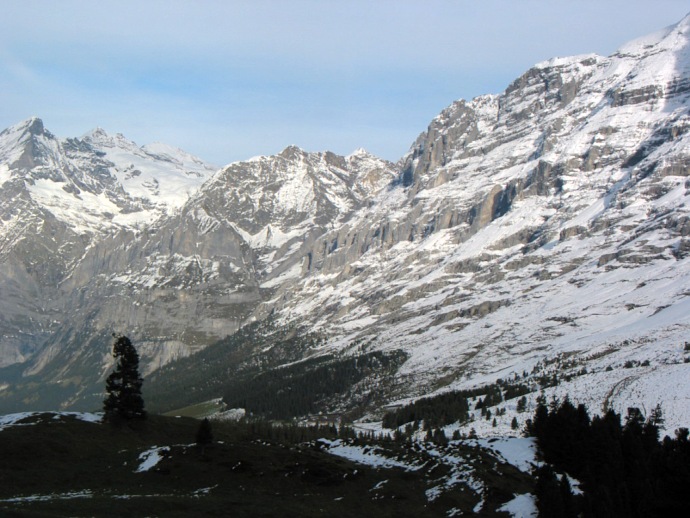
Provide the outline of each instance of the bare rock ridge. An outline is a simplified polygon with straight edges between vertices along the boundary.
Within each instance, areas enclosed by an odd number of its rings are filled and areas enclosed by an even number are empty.
[[[17,372],[50,382],[71,379],[70,397],[93,390],[108,365],[107,340],[112,330],[126,331],[142,348],[146,372],[202,349],[249,322],[269,316],[321,334],[327,342],[302,354],[303,359],[329,353],[359,354],[364,342],[368,351],[404,350],[408,358],[396,375],[397,385],[386,392],[389,400],[488,382],[525,373],[545,376],[566,358],[586,374],[572,375],[557,388],[596,405],[625,405],[637,396],[650,409],[663,395],[664,380],[688,374],[681,345],[690,325],[689,216],[690,136],[690,17],[678,24],[624,45],[610,57],[587,55],[554,59],[535,65],[500,94],[456,101],[441,112],[396,165],[359,150],[346,157],[288,147],[277,155],[233,163],[215,172],[200,160],[162,145],[142,146],[97,130],[79,139],[57,140],[35,118],[0,133],[0,195],[3,200],[0,233],[0,288],[3,294],[1,365],[15,365],[0,399],[10,400]],[[684,388],[666,406],[670,425],[685,415],[680,402],[690,388]],[[631,362],[639,367],[634,371],[621,367]]]

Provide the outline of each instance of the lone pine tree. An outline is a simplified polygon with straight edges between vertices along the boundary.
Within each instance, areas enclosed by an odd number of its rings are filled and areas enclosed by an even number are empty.
[[[210,422],[208,418],[204,418],[201,422],[196,435],[196,444],[200,447],[202,456],[204,454],[206,446],[213,443],[213,435]]]
[[[106,391],[107,395],[104,401],[104,420],[111,422],[121,420],[146,419],[146,414],[144,407],[144,403],[141,393],[141,389],[143,381],[138,371],[139,357],[135,348],[127,337],[120,335],[114,335],[113,355],[117,361],[115,369],[106,380]]]

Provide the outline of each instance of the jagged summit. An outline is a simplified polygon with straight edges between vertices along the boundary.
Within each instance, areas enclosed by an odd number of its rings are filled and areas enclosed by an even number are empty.
[[[1,132],[0,135],[17,134],[29,133],[35,135],[41,135],[44,131],[44,125],[42,120],[39,117],[33,116],[8,128]]]
[[[103,128],[98,127],[81,136],[81,140],[99,148],[114,148],[127,149],[137,153],[141,148],[135,142],[127,138],[121,133],[117,133],[113,135],[109,133]]]
[[[277,155],[256,157],[248,161],[230,164],[217,173],[198,194],[195,202],[208,206],[212,200],[215,212],[228,214],[239,230],[251,242],[257,240],[253,236],[264,236],[266,225],[271,224],[274,229],[280,229],[281,240],[304,234],[303,225],[318,227],[327,223],[332,225],[346,220],[368,199],[374,196],[393,176],[392,164],[372,156],[366,161],[354,160],[327,152],[311,153],[294,146],[289,146]],[[275,246],[277,237],[273,231]]]
[[[332,336],[335,349],[376,336],[382,348],[401,347],[411,355],[400,377],[414,384],[436,383],[438,373],[458,372],[454,387],[534,369],[537,360],[564,354],[585,358],[594,349],[611,347],[605,361],[624,365],[626,357],[651,362],[663,349],[664,362],[682,362],[677,344],[690,323],[683,313],[686,302],[682,286],[690,286],[690,271],[684,251],[688,246],[687,177],[690,173],[688,70],[674,65],[687,47],[685,21],[644,43],[621,47],[642,49],[636,56],[618,53],[606,58],[590,54],[541,62],[513,82],[503,93],[456,101],[433,120],[403,160],[397,189],[386,191],[377,204],[314,244],[309,257],[309,271],[300,282],[287,284],[263,311],[282,314],[286,320],[297,319]],[[658,362],[652,370],[638,372],[628,383],[637,387],[653,387],[661,375]],[[645,389],[647,407],[663,392]],[[603,375],[595,374],[588,382],[609,387]],[[617,345],[627,340],[639,344],[625,352]],[[590,398],[577,385],[562,389]],[[668,370],[671,378],[684,369],[679,365]],[[656,339],[660,349],[642,345]],[[664,275],[675,285],[670,294]],[[573,322],[570,329],[553,322]],[[631,274],[640,284],[628,286]]]
[[[25,360],[60,321],[62,293],[60,286],[70,278],[88,250],[110,235],[122,230],[132,230],[156,220],[181,206],[216,169],[184,152],[153,156],[121,136],[111,137],[103,130],[94,130],[82,138],[60,139],[48,132],[39,118],[33,117],[0,133],[0,289],[2,293],[0,332],[3,336],[0,352],[0,366]]]
[[[355,149],[348,157],[361,156],[373,156],[364,148],[359,148]]]
[[[0,152],[5,154],[18,151],[21,146],[23,152],[25,145],[33,139],[31,138],[45,136],[52,139],[51,134],[45,130],[43,122],[39,117],[31,117],[0,132]],[[8,160],[4,157],[3,162]]]
[[[288,158],[296,156],[303,155],[307,154],[307,152],[298,146],[294,145],[289,145],[283,149],[278,155]]]
[[[43,122],[40,118],[36,117],[32,117],[26,121],[22,125],[27,129],[25,130],[33,135],[43,135],[44,131],[44,126]]]
[[[103,137],[107,137],[108,135],[107,131],[103,128],[99,126],[96,127],[88,131],[81,136],[82,139],[94,138]]]
[[[89,232],[105,230],[151,220],[180,206],[217,168],[189,154],[169,147],[157,153],[148,152],[120,134],[112,136],[99,127],[78,139],[58,139],[46,130],[41,119],[33,118],[12,127],[0,134],[0,157],[12,173],[31,179],[31,183],[25,187],[36,202],[49,210],[55,217]]]
[[[36,167],[45,165],[46,156],[50,155],[57,144],[54,136],[45,128],[42,120],[36,117],[32,117],[0,132],[0,163],[7,165],[13,176],[30,176],[31,171]]]
[[[101,142],[110,142],[113,137],[102,127],[98,126],[88,131],[81,136],[80,140],[92,143]]]

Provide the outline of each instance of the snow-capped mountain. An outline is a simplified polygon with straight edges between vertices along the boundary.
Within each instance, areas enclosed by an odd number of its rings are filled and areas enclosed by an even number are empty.
[[[121,228],[74,255],[61,282],[49,333],[23,358],[22,371],[54,382],[71,380],[67,395],[95,387],[107,366],[110,331],[126,332],[141,346],[147,372],[207,345],[251,321],[268,317],[320,334],[325,342],[299,353],[299,359],[380,351],[404,351],[407,358],[390,386],[367,388],[388,402],[518,377],[537,394],[540,388],[588,403],[590,408],[664,405],[668,428],[689,424],[690,385],[678,382],[689,375],[685,344],[690,323],[690,218],[688,212],[690,182],[690,16],[672,27],[625,45],[610,57],[588,55],[554,59],[535,65],[500,94],[457,101],[440,113],[395,166],[359,150],[347,157],[288,148],[278,155],[234,163],[220,170],[185,201],[150,225],[124,224],[127,209],[113,210],[109,225]],[[108,169],[113,188],[95,193],[125,192],[120,202],[153,211],[167,196],[164,188],[150,190],[149,172],[139,167]],[[84,146],[100,146],[98,159],[124,164],[123,154],[168,157],[162,148],[136,148],[95,132],[77,142]],[[4,151],[0,178],[11,178],[18,162],[28,163],[14,151]],[[18,222],[30,221],[22,205],[13,210]],[[3,290],[28,283],[2,281]],[[178,154],[175,163],[196,163]],[[71,241],[59,238],[55,249]],[[5,395],[15,390],[8,380]]]
[[[11,184],[20,184],[36,205],[46,209],[56,218],[80,233],[102,232],[147,223],[182,206],[187,199],[218,169],[183,151],[161,144],[156,144],[140,147],[120,134],[113,137],[101,129],[96,129],[80,138],[59,139],[46,130],[41,119],[33,118],[0,132],[0,161],[2,174],[0,180],[4,191]]]
[[[81,140],[90,145],[106,160],[111,163],[110,173],[130,196],[136,199],[145,200],[154,207],[152,215],[144,213],[131,218],[131,221],[144,221],[148,223],[161,214],[170,214],[176,209],[180,208],[218,168],[182,150],[160,143],[153,143],[140,147],[120,134],[111,136],[99,128],[84,135]]]
[[[33,118],[0,132],[0,289],[2,293],[2,314],[0,318],[3,340],[0,350],[0,366],[26,360],[61,318],[58,300],[61,296],[59,287],[79,263],[88,249],[110,234],[147,224],[178,209],[216,168],[181,151],[159,145],[141,148],[119,135],[110,138],[103,130],[97,130],[80,139],[59,139],[46,130],[40,118]]]

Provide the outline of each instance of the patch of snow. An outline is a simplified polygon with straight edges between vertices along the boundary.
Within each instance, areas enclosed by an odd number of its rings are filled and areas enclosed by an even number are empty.
[[[261,284],[260,288],[268,288],[277,287],[283,284],[290,279],[296,279],[300,277],[302,271],[302,267],[301,263],[296,263],[291,267],[287,270],[276,277],[265,282]]]
[[[85,422],[98,423],[102,422],[103,413],[74,412],[73,412],[62,412],[57,415],[72,416],[80,420]]]
[[[71,226],[75,232],[80,233],[95,232],[111,221],[114,215],[120,213],[120,208],[107,197],[105,193],[95,194],[83,190],[78,196],[63,189],[68,184],[48,179],[38,179],[29,188],[32,197],[38,205],[46,207],[55,217]]]
[[[420,466],[405,463],[382,455],[379,448],[370,446],[357,446],[344,444],[342,440],[337,440],[333,441],[323,438],[318,441],[326,446],[326,451],[332,454],[355,462],[373,467],[382,468],[402,468],[408,471],[414,471],[419,470]]]
[[[1,164],[0,165],[0,187],[6,182],[11,179],[11,172],[7,164],[3,163]]]
[[[19,423],[23,420],[33,416],[44,416],[54,421],[59,421],[64,417],[73,417],[84,422],[99,423],[102,421],[103,413],[73,412],[22,412],[10,414],[0,416],[0,431],[11,426],[27,426],[39,423],[39,421],[32,423]]]
[[[501,438],[481,439],[469,442],[474,442],[483,448],[490,450],[496,453],[508,463],[516,467],[521,471],[527,473],[531,473],[533,468],[537,463],[536,455],[537,451],[536,441],[534,438],[510,437],[499,437]]]
[[[513,518],[536,518],[538,515],[538,510],[536,506],[536,501],[534,495],[528,493],[528,494],[517,495],[511,500],[496,510],[510,513]]]
[[[427,498],[431,501],[435,500],[440,494],[453,488],[460,484],[464,484],[480,497],[480,501],[476,504],[474,512],[479,512],[483,506],[484,500],[485,487],[483,482],[475,476],[475,470],[471,463],[465,458],[437,450],[433,445],[426,443],[421,443],[422,446],[426,448],[427,453],[449,468],[449,474],[441,478],[441,484],[427,491]]]
[[[375,491],[383,488],[383,487],[388,481],[388,479],[378,482],[374,487],[373,487],[368,491],[372,492],[370,491]]]
[[[190,494],[194,497],[199,497],[208,495],[214,489],[218,487],[218,484],[215,485],[210,487],[202,488],[195,490]]]
[[[116,495],[112,495],[111,498],[117,500],[127,500],[137,498],[150,498],[173,497],[178,495],[172,494],[133,494],[135,495],[128,494]]]
[[[138,467],[135,471],[135,473],[139,473],[148,471],[157,465],[170,451],[170,447],[155,447],[155,446],[150,449],[143,452],[139,455],[139,459],[140,463]]]
[[[16,425],[20,421],[37,414],[36,412],[20,412],[22,413],[17,413],[5,415],[0,416],[0,430]]]
[[[485,503],[483,499],[482,499],[474,506],[473,511],[475,513],[479,513],[482,509]]]
[[[45,502],[57,500],[85,499],[94,497],[92,491],[88,490],[81,491],[78,491],[62,493],[54,493],[46,495],[34,495],[4,499],[0,500],[0,502],[9,503]]]
[[[209,415],[209,419],[216,421],[238,421],[245,417],[247,411],[243,408],[234,408],[219,412],[215,413],[210,416]]]

